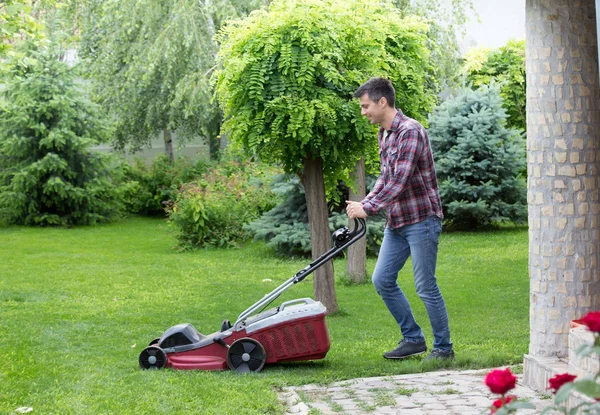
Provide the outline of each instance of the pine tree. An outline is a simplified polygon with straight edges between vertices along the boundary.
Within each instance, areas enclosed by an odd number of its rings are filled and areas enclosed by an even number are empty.
[[[7,84],[0,101],[5,100],[0,112],[0,216],[6,223],[41,226],[56,225],[63,226],[89,224],[108,220],[119,212],[122,206],[118,187],[113,183],[112,174],[116,171],[112,156],[91,151],[91,146],[98,141],[104,139],[107,132],[106,124],[97,115],[96,107],[86,99],[74,79],[73,69],[57,59],[57,55],[49,51],[30,50],[24,55],[18,53],[9,65],[7,73],[2,81]]]
[[[449,98],[436,109],[430,119],[429,133],[436,162],[437,177],[440,183],[440,193],[447,223],[458,229],[475,229],[496,222],[523,222],[527,216],[526,185],[520,174],[525,165],[525,146],[519,130],[505,128],[506,115],[497,85],[482,86],[476,92],[465,88],[457,96]]]

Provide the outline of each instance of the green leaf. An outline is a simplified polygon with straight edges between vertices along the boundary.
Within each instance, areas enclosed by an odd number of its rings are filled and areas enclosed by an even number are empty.
[[[589,379],[584,379],[580,380],[573,382],[575,390],[589,397],[594,398],[600,398],[600,385],[594,381]]]
[[[569,382],[560,387],[555,396],[555,404],[560,404],[566,402],[569,397],[574,389],[575,389],[575,382]]]
[[[576,350],[576,354],[581,357],[585,357],[590,355],[593,351],[594,350],[593,345],[588,343],[584,343],[579,346]]]
[[[528,401],[514,400],[505,405],[503,405],[511,410],[524,409],[534,409],[535,405]]]

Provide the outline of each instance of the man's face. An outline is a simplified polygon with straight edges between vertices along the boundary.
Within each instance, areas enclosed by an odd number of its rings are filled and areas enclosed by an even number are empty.
[[[382,97],[378,102],[375,102],[370,99],[367,93],[366,93],[360,97],[361,115],[367,117],[372,124],[380,124],[384,119],[385,110],[387,105],[386,99]]]

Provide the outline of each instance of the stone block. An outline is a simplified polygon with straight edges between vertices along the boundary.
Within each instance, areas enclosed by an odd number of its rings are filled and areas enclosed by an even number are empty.
[[[524,385],[540,393],[548,393],[547,389],[549,379],[555,375],[560,373],[564,373],[568,371],[568,363],[555,357],[546,357],[529,355],[525,355],[523,364],[524,366],[523,381]]]
[[[574,215],[574,204],[570,203],[568,204],[564,204],[560,206],[559,207],[559,212],[563,215],[570,215],[568,216]]]
[[[586,163],[582,163],[580,164],[576,164],[575,167],[577,175],[585,175],[587,170],[587,165]]]
[[[552,83],[557,86],[564,85],[564,76],[562,75],[553,75],[552,78]]]
[[[562,176],[575,177],[576,177],[576,170],[574,166],[568,165],[558,166],[558,175]]]
[[[554,188],[557,189],[566,189],[566,185],[564,181],[565,180],[555,180],[554,183]]]

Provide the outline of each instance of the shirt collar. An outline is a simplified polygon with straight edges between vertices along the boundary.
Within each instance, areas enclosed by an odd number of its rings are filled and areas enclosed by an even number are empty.
[[[400,109],[398,109],[395,117],[392,122],[390,129],[390,130],[387,131],[393,132],[397,131],[402,121],[406,118],[403,113]],[[383,135],[383,127],[380,127],[380,130]]]

